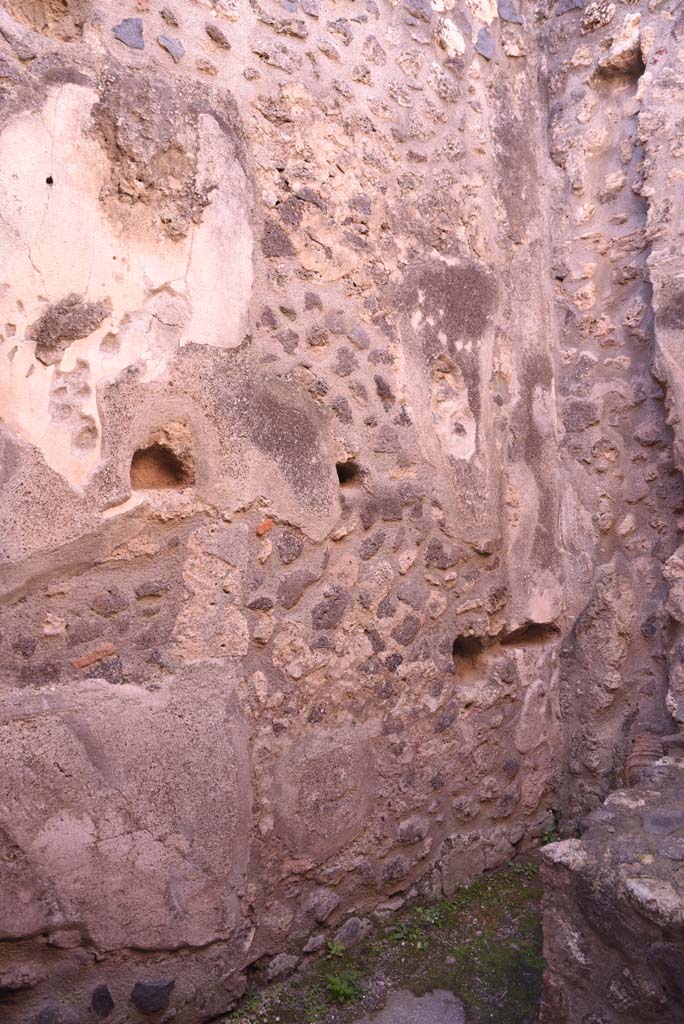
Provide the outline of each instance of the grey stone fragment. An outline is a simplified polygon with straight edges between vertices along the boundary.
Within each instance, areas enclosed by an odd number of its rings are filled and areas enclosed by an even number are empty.
[[[346,949],[350,948],[367,936],[372,929],[371,922],[366,919],[362,919],[355,916],[348,919],[334,935],[334,942]]]
[[[158,1013],[168,1007],[172,991],[175,985],[175,978],[168,978],[151,981],[136,982],[131,992],[130,1002],[143,1014],[153,1014]]]
[[[586,0],[559,0],[554,12],[555,16],[559,16],[577,10],[581,10],[584,8]]]
[[[229,39],[220,27],[210,23],[205,26],[205,30],[208,37],[216,44],[224,49],[229,50],[231,49],[231,44]]]
[[[315,0],[301,0],[301,7],[303,12],[311,17],[318,18],[319,14],[318,6]]]
[[[179,39],[162,35],[158,37],[158,44],[168,52],[176,63],[180,62],[185,53],[184,47]]]
[[[302,950],[305,953],[312,953],[320,950],[326,945],[326,940],[324,935],[320,934],[309,938]]]
[[[404,6],[412,16],[421,20],[428,22],[432,19],[433,11],[430,0],[405,0]]]
[[[523,24],[523,19],[513,6],[512,0],[498,0],[498,13],[500,18],[504,21],[515,24]]]
[[[288,610],[294,607],[299,601],[309,586],[315,581],[315,577],[307,570],[296,571],[296,570],[282,577],[279,583],[277,595],[280,605]]]
[[[475,46],[475,50],[487,60],[492,60],[495,54],[495,46],[493,37],[487,28],[483,27],[479,31]]]
[[[340,898],[333,890],[325,888],[319,888],[311,892],[305,903],[304,911],[307,916],[313,917],[315,921],[321,924],[326,921],[340,903]]]
[[[130,48],[140,50],[144,50],[143,22],[141,18],[126,18],[111,29],[116,39]]]
[[[414,579],[404,581],[398,590],[397,595],[398,599],[403,603],[407,604],[415,610],[420,610],[424,606],[428,593],[428,588],[419,580]]]
[[[268,965],[266,972],[267,980],[272,981],[280,977],[283,977],[291,973],[297,966],[299,962],[299,957],[285,953],[281,953],[273,958]]]

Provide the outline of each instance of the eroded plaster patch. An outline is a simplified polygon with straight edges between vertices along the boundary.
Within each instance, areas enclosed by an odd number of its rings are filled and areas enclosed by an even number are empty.
[[[93,88],[66,83],[51,89],[41,111],[19,115],[0,134],[0,254],[3,271],[0,286],[0,416],[43,455],[48,464],[76,488],[82,488],[101,461],[102,430],[97,404],[97,385],[116,378],[124,368],[139,363],[145,382],[159,378],[179,346],[189,342],[231,349],[241,344],[252,285],[252,236],[247,181],[226,137],[210,114],[199,117],[199,182],[204,188],[218,180],[201,220],[184,238],[171,239],[142,220],[138,228],[122,237],[106,214],[100,196],[109,175],[109,159],[93,132],[91,113],[99,95]],[[106,303],[109,313],[90,334],[65,344],[61,358],[49,365],[36,358],[31,326],[68,296],[85,303]]]

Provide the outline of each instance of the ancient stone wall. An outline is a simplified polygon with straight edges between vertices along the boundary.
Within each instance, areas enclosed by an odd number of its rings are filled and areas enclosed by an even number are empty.
[[[0,588],[0,1016],[10,1024],[160,1019],[195,1024],[229,1008],[255,971],[273,978],[335,938],[349,945],[367,930],[372,913],[398,907],[410,894],[440,895],[534,844],[558,814],[571,823],[606,796],[633,737],[663,730],[682,697],[672,617],[681,565],[675,554],[681,498],[677,409],[678,272],[662,220],[669,181],[658,147],[677,146],[677,122],[664,113],[677,82],[653,76],[676,4],[560,1],[535,7],[506,0],[197,0],[111,4],[74,0],[7,0],[0,8]],[[659,302],[669,314],[654,334]]]
[[[680,4],[654,3],[634,5],[619,24],[617,4],[597,3],[567,13],[566,30],[550,27],[548,52],[555,53],[558,101],[552,113],[551,144],[565,173],[564,195],[574,195],[574,219],[557,217],[565,252],[576,255],[562,266],[572,344],[565,358],[573,373],[567,392],[567,408],[577,410],[576,441],[567,449],[584,469],[584,519],[592,507],[607,562],[595,575],[593,597],[577,619],[561,657],[561,715],[567,773],[559,800],[566,818],[579,823],[583,837],[558,844],[545,853],[544,949],[547,966],[540,1020],[544,1024],[681,1023],[684,1018],[682,980],[682,872],[684,813],[682,798],[682,627],[681,466],[681,178],[684,21]],[[611,793],[601,807],[596,806],[620,776],[627,751],[626,780],[634,789]],[[573,473],[577,497],[581,475]]]
[[[6,4],[2,15],[0,174],[2,225],[3,610],[2,615],[2,1001],[4,1020],[135,1019],[153,1005],[194,1023],[225,1009],[245,986],[245,969],[268,965],[271,976],[334,933],[352,943],[377,905],[398,906],[417,883],[434,895],[508,859],[548,829],[558,768],[557,653],[561,607],[554,349],[545,207],[545,127],[533,19],[492,3],[270,3]]]
[[[561,816],[569,825],[598,804],[618,782],[631,743],[672,727],[665,701],[673,626],[663,604],[667,588],[663,568],[677,546],[682,524],[681,462],[673,451],[672,425],[677,419],[664,371],[654,366],[662,341],[657,289],[653,299],[653,272],[656,249],[670,231],[676,203],[668,199],[672,162],[658,160],[660,181],[655,182],[653,84],[664,66],[663,40],[673,40],[676,3],[620,4],[599,0],[589,3],[558,3],[541,12],[543,47],[548,66],[549,147],[558,172],[552,184],[553,265],[558,313],[559,402],[564,431],[561,449],[564,485],[561,535],[565,562],[567,628],[562,647],[560,697],[563,726],[562,761],[567,771],[558,797]]]

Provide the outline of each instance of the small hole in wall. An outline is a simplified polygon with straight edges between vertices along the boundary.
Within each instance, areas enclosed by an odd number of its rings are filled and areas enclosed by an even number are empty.
[[[475,636],[460,636],[455,639],[452,646],[452,655],[455,660],[459,658],[464,659],[466,658],[472,660],[482,653],[484,649],[483,638]]]
[[[132,461],[130,477],[133,490],[155,490],[182,489],[194,484],[194,470],[189,460],[180,458],[171,448],[163,444],[153,443],[149,447],[135,451]]]
[[[363,475],[361,467],[353,460],[335,464],[340,487],[348,487],[353,485],[359,483]]]
[[[45,180],[47,185],[51,186],[54,184],[54,180],[52,176],[53,175],[48,175]]]

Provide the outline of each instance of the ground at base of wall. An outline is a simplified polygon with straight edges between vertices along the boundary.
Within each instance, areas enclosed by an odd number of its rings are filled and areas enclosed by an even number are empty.
[[[452,992],[465,1005],[467,1024],[533,1024],[537,1021],[543,968],[540,909],[541,889],[536,863],[518,863],[485,876],[441,902],[415,906],[394,915],[389,925],[347,952],[328,943],[327,953],[283,982],[249,994],[221,1024],[351,1024],[382,1009],[395,991],[408,990],[418,995],[437,990]]]

